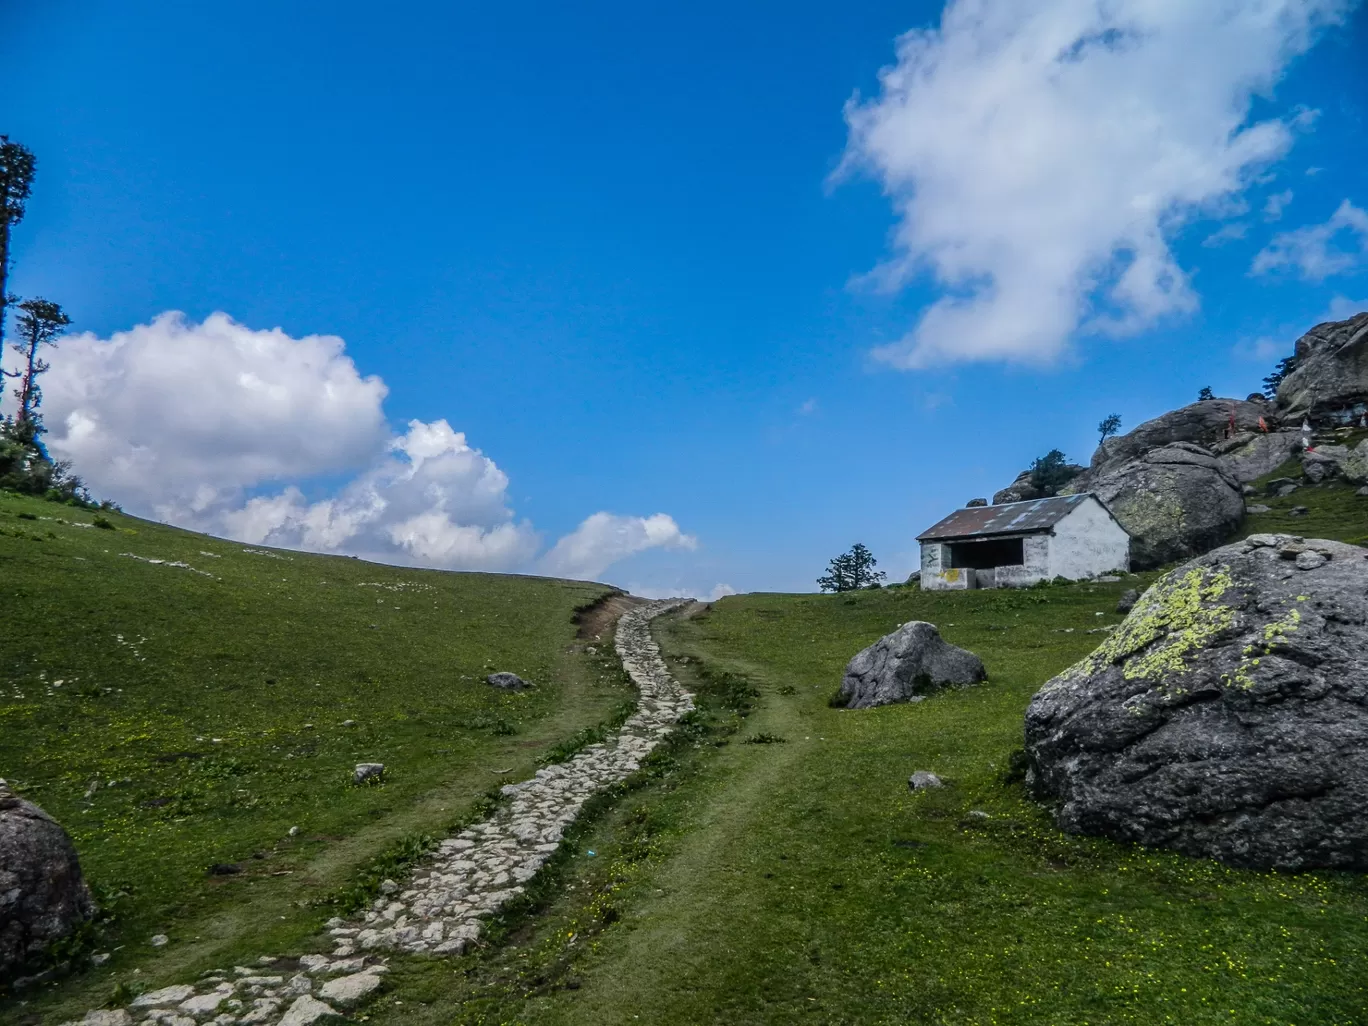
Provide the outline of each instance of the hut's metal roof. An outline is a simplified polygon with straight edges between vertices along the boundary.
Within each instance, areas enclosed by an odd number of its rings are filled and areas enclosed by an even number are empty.
[[[1082,503],[1093,497],[1090,492],[989,506],[962,508],[951,514],[917,537],[919,541],[956,539],[1042,532],[1049,530]]]

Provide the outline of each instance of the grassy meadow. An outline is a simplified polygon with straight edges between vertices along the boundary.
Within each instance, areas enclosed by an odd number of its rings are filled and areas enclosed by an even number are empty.
[[[1358,1026],[1368,1021],[1368,880],[1346,873],[1276,874],[1231,869],[1214,862],[1059,833],[1045,810],[1027,798],[1013,769],[1025,705],[1043,681],[1095,648],[1124,588],[1149,583],[1152,573],[1114,583],[1078,584],[1012,592],[930,593],[898,587],[846,595],[749,595],[723,599],[697,615],[658,621],[658,636],[679,677],[699,693],[700,713],[644,773],[579,830],[534,902],[500,919],[490,946],[455,963],[400,958],[387,993],[366,1011],[374,1023],[566,1026],[631,1024],[942,1024],[946,1026],[1102,1026],[1106,1024]],[[851,654],[909,619],[927,619],[986,660],[990,682],[916,704],[846,712],[827,705]],[[1368,501],[1330,484],[1297,492],[1298,505],[1317,504],[1324,535],[1343,538],[1368,530]],[[949,783],[943,790],[910,794],[906,780],[917,769],[933,770]],[[1281,530],[1276,508],[1260,530]]]
[[[0,1021],[55,1021],[103,1002],[115,987],[171,983],[206,968],[293,948],[421,844],[484,808],[493,787],[528,775],[564,741],[615,716],[634,695],[610,649],[576,640],[575,610],[609,592],[604,586],[524,577],[423,571],[239,545],[127,517],[4,494],[0,504],[0,776],[67,826],[105,915],[75,947],[113,955],[107,964],[0,1001]],[[487,686],[482,678],[493,669],[517,671],[540,687],[513,695]],[[351,769],[362,760],[386,764],[383,785],[355,787]],[[158,933],[171,938],[161,949],[149,943]]]

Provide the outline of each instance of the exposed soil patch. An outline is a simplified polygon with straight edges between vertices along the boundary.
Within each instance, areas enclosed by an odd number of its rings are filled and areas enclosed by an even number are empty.
[[[629,609],[643,604],[648,600],[632,596],[622,591],[608,594],[585,607],[576,611],[573,620],[578,629],[577,634],[578,639],[593,641],[607,639],[611,640],[614,627],[619,617]]]

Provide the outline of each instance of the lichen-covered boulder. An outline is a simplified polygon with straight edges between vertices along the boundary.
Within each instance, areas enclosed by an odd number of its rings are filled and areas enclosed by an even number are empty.
[[[67,936],[95,913],[95,904],[82,875],[77,855],[65,830],[41,808],[13,794],[4,781],[0,779],[0,981],[58,940]]]
[[[1092,654],[1047,683],[1033,698],[1026,715],[1027,782],[1038,795],[1057,803],[1056,820],[1063,829],[1163,847],[1248,867],[1290,869],[1325,867],[1368,871],[1368,621],[1368,550],[1332,541],[1307,541],[1286,535],[1256,535],[1238,544],[1222,547],[1169,573],[1147,591],[1117,630]]]
[[[839,693],[840,704],[847,708],[860,709],[901,702],[916,702],[937,691],[949,687],[977,684],[986,679],[986,671],[979,657],[942,639],[935,624],[912,620],[858,653],[847,666]]]
[[[1179,442],[1151,451],[1138,458],[1087,473],[1068,486],[1067,491],[1090,491],[1099,498],[1131,536],[1131,570],[1148,569],[1203,553],[1228,540],[1240,528],[1246,510],[1240,483],[1230,476],[1210,451],[1194,444]]]

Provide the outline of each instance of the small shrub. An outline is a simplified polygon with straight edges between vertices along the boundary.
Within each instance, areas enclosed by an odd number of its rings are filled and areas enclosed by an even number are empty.
[[[115,530],[113,523],[103,516],[96,516],[92,522],[95,528],[107,530]]]
[[[778,744],[787,743],[786,738],[769,733],[759,733],[743,739],[742,743],[747,744]]]
[[[35,514],[28,512],[22,512],[17,515],[19,519],[35,521],[39,518]]]

